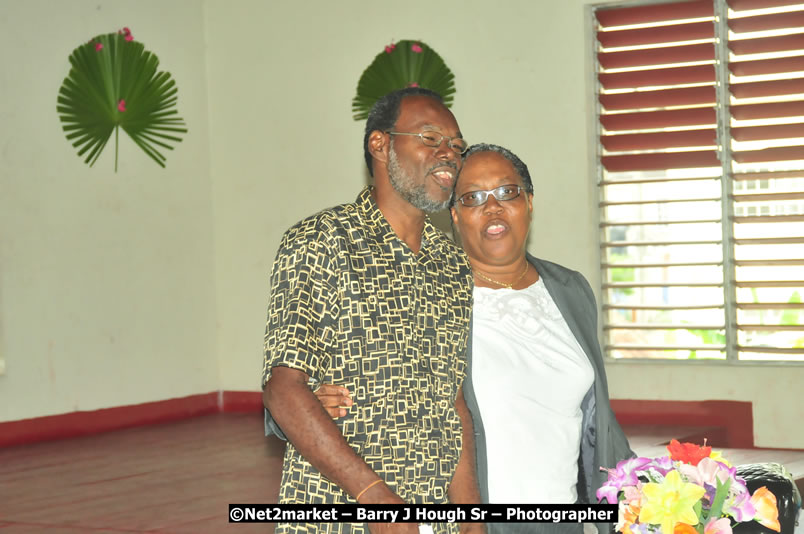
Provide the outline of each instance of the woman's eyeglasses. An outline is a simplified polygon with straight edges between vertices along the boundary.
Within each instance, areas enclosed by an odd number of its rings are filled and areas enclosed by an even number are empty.
[[[457,198],[464,206],[471,207],[476,207],[484,205],[488,200],[489,195],[493,195],[497,201],[509,201],[519,197],[523,189],[520,185],[508,184],[497,187],[491,190],[481,190],[468,192]]]

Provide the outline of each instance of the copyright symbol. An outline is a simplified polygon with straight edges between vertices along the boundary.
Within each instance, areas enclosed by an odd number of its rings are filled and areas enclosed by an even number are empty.
[[[232,508],[230,511],[230,519],[233,521],[238,522],[242,520],[244,516],[244,513],[242,508]]]

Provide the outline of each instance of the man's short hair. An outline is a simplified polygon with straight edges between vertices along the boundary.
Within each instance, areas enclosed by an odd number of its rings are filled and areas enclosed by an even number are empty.
[[[533,193],[533,184],[526,164],[521,159],[508,149],[497,145],[482,143],[471,145],[463,155],[464,162],[473,154],[484,152],[494,152],[499,154],[506,158],[512,165],[522,180],[525,190],[529,193]]]
[[[394,91],[385,95],[376,102],[372,108],[367,119],[364,137],[364,154],[369,173],[373,178],[373,167],[372,163],[373,159],[369,151],[368,143],[370,134],[375,130],[384,132],[392,129],[398,118],[402,100],[407,97],[420,95],[432,98],[443,104],[443,98],[437,93],[428,89],[417,87],[409,87]]]

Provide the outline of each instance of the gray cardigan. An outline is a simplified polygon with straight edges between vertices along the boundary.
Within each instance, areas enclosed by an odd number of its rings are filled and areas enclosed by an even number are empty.
[[[610,407],[604,364],[597,336],[597,307],[594,294],[588,282],[581,274],[554,263],[536,258],[528,254],[528,260],[536,269],[570,329],[587,356],[594,371],[594,383],[582,401],[582,429],[579,462],[578,493],[578,502],[597,503],[595,492],[606,480],[605,472],[600,471],[600,467],[614,467],[618,461],[633,456],[627,440]],[[477,463],[477,474],[483,502],[488,502],[488,475],[485,433],[472,382],[471,335],[467,350],[468,370],[463,389],[466,402],[473,417]],[[545,524],[525,524],[510,523],[488,525],[489,533],[571,531],[571,525]],[[598,524],[598,531],[602,533],[611,531],[611,524]]]

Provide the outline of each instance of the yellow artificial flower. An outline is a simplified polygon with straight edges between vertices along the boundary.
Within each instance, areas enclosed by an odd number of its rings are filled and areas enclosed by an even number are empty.
[[[639,515],[639,521],[655,524],[660,524],[663,532],[668,533],[674,532],[675,523],[681,522],[690,525],[697,525],[699,521],[693,507],[702,497],[705,493],[705,489],[701,486],[683,481],[677,471],[670,471],[662,483],[646,483],[642,489],[644,497]]]

